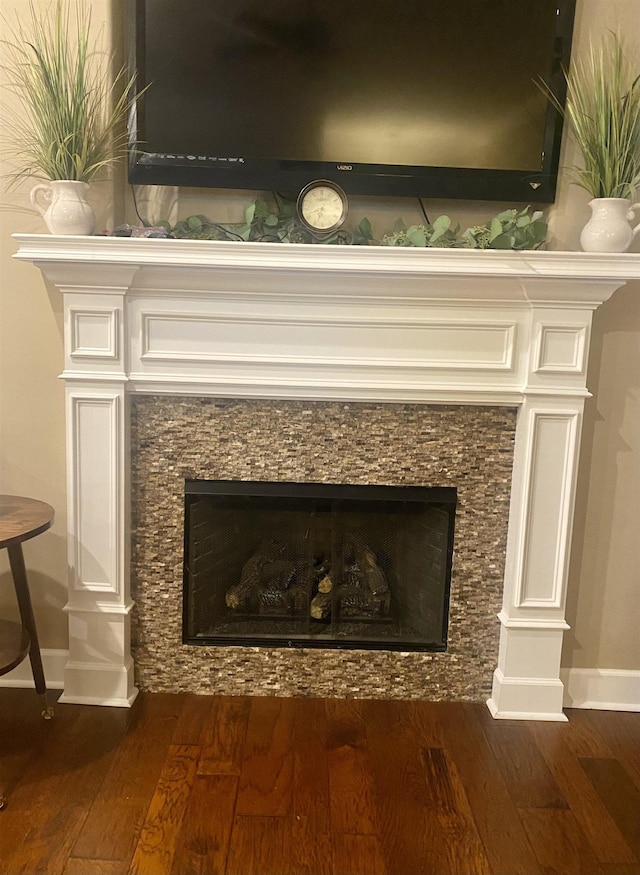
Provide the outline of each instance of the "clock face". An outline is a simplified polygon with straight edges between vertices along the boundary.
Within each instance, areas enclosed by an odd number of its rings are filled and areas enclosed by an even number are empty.
[[[338,187],[326,182],[317,182],[305,187],[300,194],[298,201],[298,212],[303,223],[313,231],[326,233],[338,229],[346,217],[347,204],[345,195]]]

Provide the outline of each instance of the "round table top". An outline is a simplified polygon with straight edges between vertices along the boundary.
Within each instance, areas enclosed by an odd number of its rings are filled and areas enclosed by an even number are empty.
[[[32,498],[10,495],[0,495],[0,548],[5,548],[32,538],[50,528],[53,522],[55,513],[53,508],[49,504]]]

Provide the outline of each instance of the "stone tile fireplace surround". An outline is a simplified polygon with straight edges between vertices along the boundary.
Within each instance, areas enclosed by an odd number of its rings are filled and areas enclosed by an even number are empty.
[[[487,698],[498,653],[498,613],[501,603],[516,415],[514,408],[222,399],[139,395],[132,398],[132,583],[136,681],[145,690],[291,695],[450,698],[478,701]],[[345,483],[356,485],[422,485],[455,486],[459,488],[447,653],[401,653],[365,650],[308,650],[268,647],[196,647],[181,644],[182,538],[186,478]]]
[[[505,517],[512,443],[514,447],[505,558],[503,522],[495,530],[492,552],[474,527],[465,528],[454,565],[451,646],[440,664],[413,661],[404,676],[383,651],[364,691],[342,686],[345,695],[390,695],[394,683],[403,695],[459,698],[484,696],[494,668],[489,707],[495,717],[561,720],[563,687],[559,677],[568,559],[592,311],[620,286],[640,273],[640,256],[550,252],[516,253],[231,243],[17,235],[17,257],[33,262],[64,295],[68,465],[69,651],[62,701],[128,706],[136,696],[131,641],[130,545],[132,488],[130,443],[131,407],[135,408],[133,435],[140,434],[141,410],[166,425],[168,410],[203,408],[247,422],[270,416],[329,418],[333,425],[360,422],[359,442],[382,416],[387,433],[408,431],[412,452],[384,461],[374,440],[359,456],[373,460],[371,473],[356,472],[358,482],[392,482],[394,465],[421,482],[454,467],[446,460],[453,423],[464,422],[471,469],[493,453],[501,458],[499,470],[483,469],[488,493],[499,483],[497,509]],[[220,668],[209,657],[196,666],[179,641],[177,606],[160,635],[148,637],[166,603],[176,600],[175,565],[181,560],[173,545],[167,558],[149,557],[148,572],[137,564],[146,539],[136,531],[133,568],[136,586],[165,562],[164,590],[145,585],[140,589],[135,655],[142,684],[157,686],[159,659],[185,669],[213,689],[240,692],[259,673],[261,690],[284,694],[333,694],[326,678],[342,660],[342,678],[358,666],[357,651],[307,658],[308,651],[271,650],[225,654]],[[407,429],[409,419],[426,424],[441,420],[441,462],[430,462],[423,431]],[[262,460],[255,443],[244,455],[255,472],[275,466],[282,449]],[[298,477],[312,478],[314,448],[298,462]],[[485,615],[477,633],[470,634],[464,609]],[[296,665],[293,691],[280,681]],[[469,579],[480,596],[469,605]],[[486,425],[498,439],[488,451]],[[237,459],[219,476],[232,478]],[[158,645],[167,637],[175,653]],[[457,649],[460,639],[479,643]],[[255,433],[258,446],[268,432]],[[332,479],[325,463],[321,478]],[[172,667],[170,684],[180,683]],[[456,471],[464,483],[465,465]]]

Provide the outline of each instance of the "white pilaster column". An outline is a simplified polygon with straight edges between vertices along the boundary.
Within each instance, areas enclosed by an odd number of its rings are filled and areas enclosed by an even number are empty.
[[[136,269],[120,267],[107,283],[96,283],[97,272],[75,278],[73,286],[57,277],[64,299],[66,412],[68,528],[68,598],[69,658],[65,668],[62,702],[129,707],[137,695],[130,641],[130,548],[129,419],[126,366],[127,358],[127,320],[125,297]],[[51,267],[47,273],[57,274],[57,268]]]
[[[565,620],[565,602],[583,408],[586,393],[586,370],[592,306],[550,307],[538,302],[533,306],[526,393],[518,417],[502,610],[498,616],[501,624],[499,657],[488,707],[495,718],[565,720],[562,708],[563,694],[560,667],[563,633],[569,628]],[[544,297],[545,288],[535,290]]]
[[[66,382],[67,419],[68,537],[69,600],[65,608],[69,616],[69,660],[65,668],[65,684],[61,702],[130,706],[137,693],[133,680],[133,663],[130,651],[129,533],[128,419],[127,396],[122,382],[91,383],[87,381]]]
[[[568,627],[564,618],[564,609],[583,401],[577,399],[573,404],[548,398],[527,398],[519,413],[516,440],[517,445],[513,472],[511,511],[508,539],[503,606],[499,618],[502,625],[498,666],[495,672],[489,707],[494,717],[559,720],[565,719],[562,710],[563,686],[560,680],[560,662],[563,633]]]

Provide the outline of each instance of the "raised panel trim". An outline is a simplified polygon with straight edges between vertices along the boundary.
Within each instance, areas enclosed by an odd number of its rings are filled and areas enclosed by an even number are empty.
[[[223,314],[157,312],[141,310],[140,315],[140,361],[145,362],[183,362],[189,364],[226,362],[259,366],[266,364],[290,366],[296,364],[307,366],[345,365],[355,367],[410,368],[433,369],[513,371],[516,340],[516,322],[448,321],[430,319],[364,318],[285,316],[254,316],[243,313]],[[229,352],[225,353],[194,351],[188,349],[189,338],[183,337],[184,350],[168,350],[153,346],[152,328],[160,323],[226,326],[232,340],[235,326],[239,344],[247,325],[264,326],[265,331],[276,328],[350,329],[354,331],[384,331],[387,336],[390,330],[456,332],[463,335],[457,345],[460,350],[468,350],[471,344],[468,336],[472,333],[496,336],[495,353],[492,357],[463,357],[454,355],[428,358],[428,344],[423,358],[403,358],[390,356],[387,348],[381,356],[353,357],[338,355],[263,354]]]
[[[70,327],[70,357],[74,359],[92,359],[112,361],[118,359],[118,312],[116,308],[101,309],[93,308],[89,309],[69,307]],[[92,319],[94,323],[101,322],[104,333],[104,343],[100,346],[87,346],[82,344],[82,321]]]
[[[516,590],[515,606],[519,608],[546,608],[562,609],[564,604],[564,593],[571,533],[576,462],[580,436],[581,413],[577,411],[536,410],[531,412],[531,441],[527,457],[527,470],[524,491],[524,510],[521,522],[521,540],[523,547]],[[548,587],[548,596],[540,596],[541,584],[533,579],[535,570],[530,565],[530,558],[553,552],[553,568],[550,577],[545,583]],[[561,476],[555,483],[554,506],[549,507],[548,492],[543,496],[542,476],[547,473],[551,464],[560,459]],[[544,538],[548,545],[543,550],[534,535],[534,526],[543,519],[555,529],[555,543],[549,538]],[[547,426],[565,425],[560,439],[550,439],[545,433]],[[538,594],[533,593],[537,586]]]
[[[583,325],[572,325],[546,324],[540,323],[537,327],[535,350],[535,372],[543,374],[566,374],[584,375],[586,371],[587,345],[587,327]],[[567,335],[566,360],[554,360],[549,346],[555,336]]]
[[[69,540],[70,590],[110,593],[120,596],[121,588],[119,569],[119,558],[123,541],[119,517],[119,497],[121,486],[121,466],[119,462],[124,452],[121,446],[120,427],[122,416],[122,401],[118,394],[91,394],[71,392],[69,396],[69,427],[70,443],[68,457],[68,470],[71,474],[69,489]],[[87,414],[98,411],[105,413],[98,426],[87,419]],[[102,556],[102,560],[90,550],[91,543]],[[96,574],[98,567],[102,573]]]

